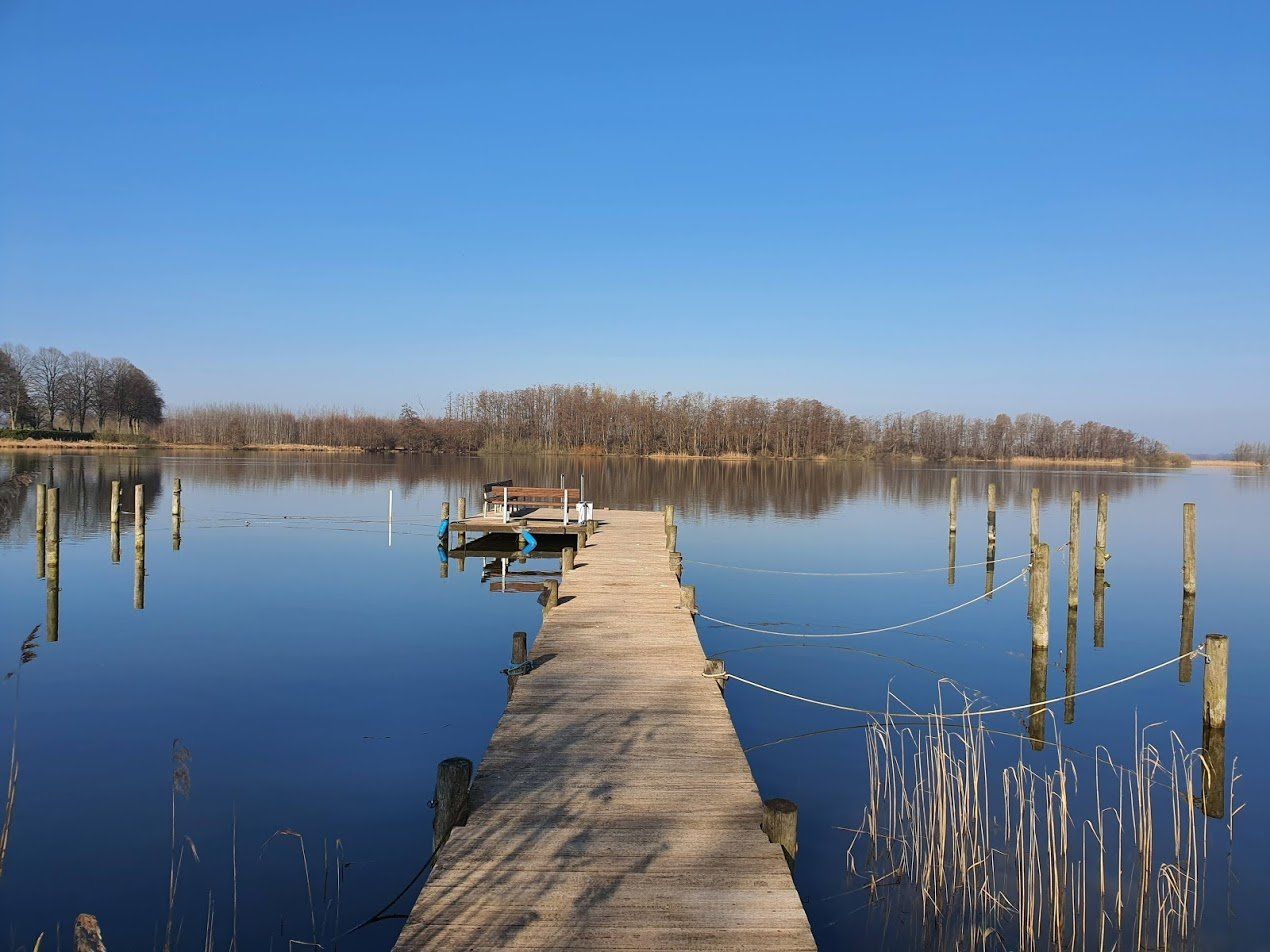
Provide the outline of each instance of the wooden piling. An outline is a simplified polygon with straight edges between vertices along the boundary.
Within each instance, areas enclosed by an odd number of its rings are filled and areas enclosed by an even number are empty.
[[[1179,683],[1189,683],[1192,677],[1193,665],[1193,658],[1190,654],[1194,646],[1195,610],[1195,595],[1184,595],[1181,614],[1181,627],[1179,643],[1179,664],[1178,675]]]
[[[1202,796],[1202,805],[1205,815],[1211,819],[1224,819],[1227,797],[1225,781],[1226,765],[1226,740],[1224,727],[1203,726],[1202,731],[1202,750],[1203,766],[1201,770]]]
[[[1203,687],[1203,717],[1205,727],[1224,728],[1227,722],[1227,700],[1229,649],[1228,637],[1218,634],[1208,634],[1206,638],[1204,651],[1206,660]]]
[[[1079,602],[1078,592],[1080,536],[1081,495],[1080,490],[1073,490],[1071,494],[1071,505],[1069,525],[1068,560],[1068,586],[1067,601],[1069,608],[1075,608]]]
[[[115,480],[111,483],[110,528],[111,558],[112,563],[119,563],[120,559],[120,502],[121,486],[120,481]]]
[[[574,560],[575,556],[574,549],[570,547],[566,547],[562,549],[562,575],[572,571],[574,567]]]
[[[473,769],[472,760],[460,757],[450,757],[438,764],[434,799],[433,844],[434,852],[442,847],[455,827],[466,825],[470,812],[470,787]]]
[[[134,486],[134,609],[144,609],[145,549],[145,527],[144,486],[139,483]]]
[[[554,579],[549,579],[543,582],[543,593],[541,597],[544,617],[553,609],[558,606],[558,594],[559,582]]]
[[[1040,490],[1037,486],[1031,489],[1030,514],[1030,550],[1035,550],[1039,543],[1040,539]]]
[[[695,585],[686,585],[680,587],[680,607],[687,610],[695,616],[697,610]]]
[[[588,519],[586,522],[586,527],[588,535],[593,534],[598,530],[598,522],[594,519]]]
[[[667,549],[674,552],[677,548],[677,526],[673,524],[667,528]]]
[[[458,520],[464,520],[467,516],[467,498],[460,496],[457,501],[457,516]]]
[[[783,798],[771,798],[763,801],[764,810],[761,828],[768,837],[769,842],[780,845],[784,853],[787,862],[792,872],[796,863],[798,849],[797,838],[797,825],[798,809],[796,803]]]
[[[171,514],[174,520],[181,518],[181,481],[179,477],[175,477],[173,482],[172,495],[172,503]]]
[[[722,659],[712,658],[707,660],[703,671],[703,675],[708,678],[715,680],[721,694],[725,694],[726,684],[726,673],[725,664]]]
[[[527,659],[527,633],[523,631],[513,632],[512,640],[511,663],[513,668],[523,665]],[[507,701],[511,701],[519,674],[509,673],[507,677]]]
[[[955,476],[951,476],[949,486],[949,530],[950,534],[955,534],[957,529],[958,487],[958,478]]]
[[[1028,723],[1028,732],[1033,750],[1042,750],[1045,745],[1045,732],[1048,671],[1048,645],[1039,643],[1033,640],[1031,658]]]
[[[951,586],[955,584],[956,552],[956,541],[957,535],[955,531],[950,531],[948,538],[948,563],[947,584]]]
[[[36,492],[36,532],[35,537],[36,559],[36,579],[45,579],[46,571],[46,524],[47,502],[47,486],[42,483],[37,485]]]
[[[179,551],[181,544],[181,524],[182,516],[181,493],[181,482],[180,478],[174,478],[172,493],[172,502],[171,517],[172,523],[171,542],[173,551]]]
[[[1049,647],[1049,588],[1050,550],[1048,544],[1038,543],[1032,557],[1032,562],[1029,593],[1031,597],[1032,641],[1034,646]]]
[[[576,535],[578,549],[587,547],[589,538],[589,533],[585,527],[585,526],[579,528],[579,530]]]
[[[59,491],[57,487],[49,487],[46,492],[45,539],[45,546],[44,559],[46,571],[56,571],[60,560],[60,527],[59,504]]]
[[[995,483],[989,483],[987,490],[987,534],[989,546],[995,549],[997,521],[997,488]]]
[[[1102,572],[1095,572],[1094,599],[1094,620],[1093,627],[1094,647],[1099,649],[1105,646],[1105,592],[1108,585]]]
[[[1196,503],[1184,503],[1183,508],[1183,594],[1194,596],[1197,590],[1196,561]]]
[[[1076,606],[1069,606],[1067,617],[1066,644],[1065,649],[1065,677],[1064,724],[1073,724],[1075,719],[1075,695],[1077,688],[1076,670],[1078,642],[1078,627],[1077,623],[1078,613]]]
[[[663,508],[664,522],[666,530],[669,530],[670,526],[675,525],[675,506],[672,504],[666,504]]]
[[[990,539],[986,553],[985,564],[985,585],[984,592],[986,600],[991,600],[993,596],[996,554],[996,544],[994,539]]]
[[[1107,551],[1107,537],[1109,501],[1107,493],[1102,492],[1098,496],[1094,565],[1096,575],[1105,571],[1106,563],[1110,557]]]

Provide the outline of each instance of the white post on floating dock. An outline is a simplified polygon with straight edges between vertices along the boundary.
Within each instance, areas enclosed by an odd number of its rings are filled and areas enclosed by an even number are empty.
[[[569,522],[569,489],[561,487],[563,488],[563,525],[567,527]],[[562,484],[564,479],[562,474]]]

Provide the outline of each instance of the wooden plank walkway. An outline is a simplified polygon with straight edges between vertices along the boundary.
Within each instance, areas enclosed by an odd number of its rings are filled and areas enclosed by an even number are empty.
[[[520,680],[473,780],[471,820],[445,844],[397,942],[396,949],[815,949],[808,923],[781,851],[761,831],[762,803],[717,684],[701,675],[705,660],[689,613],[679,608],[679,585],[668,563],[662,514],[653,512],[597,511],[601,526],[560,587],[560,603],[546,618],[529,656],[540,665]]]

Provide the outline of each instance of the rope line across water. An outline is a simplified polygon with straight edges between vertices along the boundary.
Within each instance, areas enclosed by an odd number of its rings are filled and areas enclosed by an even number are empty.
[[[941,573],[950,570],[974,568],[1002,562],[1008,562],[1030,557],[1030,552],[998,558],[993,560],[925,568],[879,571],[847,572],[817,572],[786,570],[733,565],[697,560],[685,559],[684,563],[745,572],[807,577],[875,577],[930,573]]]
[[[843,633],[804,633],[784,632],[730,622],[699,611],[699,617],[726,627],[777,637],[826,639],[859,637],[904,629],[942,617],[986,599],[1027,576],[1030,566],[1000,585],[973,598],[952,607],[927,616],[891,626]]]
[[[1058,703],[1090,695],[1128,682],[1190,658],[1204,655],[1203,649],[1198,648],[1176,657],[1109,682],[1077,692],[1045,700],[1007,707],[983,710],[967,710],[953,714],[945,714],[936,712],[922,713],[910,713],[864,709],[806,697],[787,692],[729,673],[716,675],[706,674],[702,676],[721,681],[735,681],[775,695],[821,707],[869,716],[891,719],[949,719],[973,716],[977,717],[1031,711]]]

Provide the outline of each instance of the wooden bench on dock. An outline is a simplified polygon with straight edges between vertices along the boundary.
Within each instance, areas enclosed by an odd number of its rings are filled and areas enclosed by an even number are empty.
[[[583,551],[586,557],[558,584],[547,582],[543,624],[526,658],[524,632],[513,635],[508,704],[469,788],[471,761],[446,760],[438,771],[433,841],[439,845],[434,866],[396,943],[398,952],[426,949],[751,949],[814,950],[815,944],[781,845],[773,830],[741,747],[718,683],[702,675],[707,663],[694,627],[692,590],[678,584],[669,522],[660,512],[606,511],[603,526]],[[792,804],[772,799],[766,809],[790,811]]]
[[[484,491],[482,513],[487,516],[491,509],[501,514],[504,523],[508,523],[519,513],[541,509],[562,510],[564,522],[568,521],[570,508],[583,501],[581,491],[573,488],[533,487],[522,487],[503,485]]]

